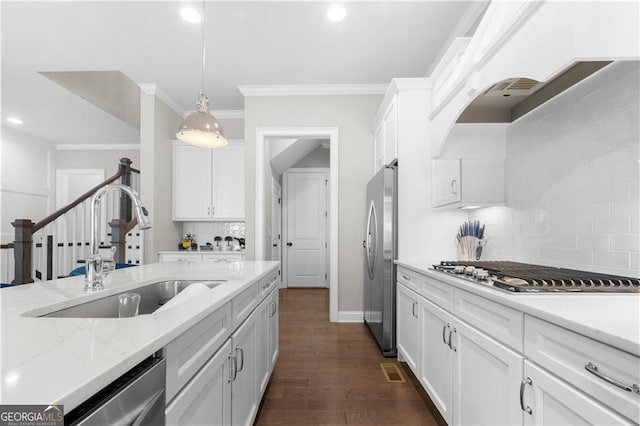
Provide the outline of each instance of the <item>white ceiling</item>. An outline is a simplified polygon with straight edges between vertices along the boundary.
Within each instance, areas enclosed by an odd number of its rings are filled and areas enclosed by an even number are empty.
[[[201,25],[186,23],[178,12],[187,3],[200,10],[203,3],[173,1],[23,2],[2,1],[0,5],[2,18],[2,124],[58,144],[103,143],[138,143],[139,133],[137,129],[117,119],[43,76],[38,72],[83,71],[120,71],[137,83],[154,83],[184,111],[195,109],[195,96],[200,88],[201,58]],[[214,110],[243,110],[243,99],[237,85],[341,84],[385,84],[395,77],[423,77],[451,36],[470,3],[461,1],[363,2],[346,2],[347,18],[339,24],[326,20],[327,1],[281,2],[208,1],[206,5],[206,34],[207,56],[206,91]],[[8,116],[19,116],[25,123],[17,127],[5,121]]]

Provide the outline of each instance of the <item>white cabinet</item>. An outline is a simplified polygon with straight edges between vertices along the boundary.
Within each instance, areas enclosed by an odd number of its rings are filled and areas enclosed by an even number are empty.
[[[518,388],[522,375],[522,363],[523,357],[420,296],[420,334],[421,344],[419,372],[419,379],[439,411],[448,424],[460,425],[473,424],[522,424],[522,413],[518,406]]]
[[[419,303],[419,296],[413,291],[409,289],[399,282],[397,288],[397,307],[396,311],[397,321],[397,348],[399,360],[406,362],[417,377],[419,375],[418,368],[419,344],[419,337],[420,327],[418,315]]]
[[[165,413],[167,425],[183,425],[187,426],[198,425],[231,425],[231,392],[230,369],[229,354],[231,350],[231,340],[227,341],[218,351],[199,371],[166,408]]]
[[[453,332],[450,345],[455,348],[453,373],[454,377],[453,388],[454,394],[453,411],[453,424],[460,425],[481,424],[504,425],[515,425],[522,424],[523,414],[518,404],[518,393],[523,371],[523,357],[485,334],[461,321],[455,320],[452,324]]]
[[[268,383],[271,373],[276,363],[279,352],[278,340],[279,336],[278,313],[278,298],[279,292],[277,286],[261,304],[258,309],[257,340],[257,375],[260,394],[264,392]]]
[[[375,117],[372,128],[374,152],[373,158],[374,162],[374,172],[398,158],[402,144],[413,144],[419,131],[417,129],[423,126],[426,119],[426,109],[429,96],[428,91],[431,85],[427,78],[401,78],[392,80]]]
[[[533,365],[542,367],[550,377],[546,381],[536,380],[532,375],[535,398],[531,401],[527,400],[527,404],[532,408],[534,416],[542,409],[559,416],[566,415],[568,420],[572,418],[570,413],[564,413],[567,407],[558,406],[554,401],[554,408],[548,405],[555,398],[562,398],[562,394],[557,394],[556,389],[565,388],[571,389],[576,403],[569,406],[577,416],[585,416],[584,424],[590,424],[604,417],[597,417],[610,411],[598,410],[592,414],[585,406],[597,401],[602,406],[613,412],[630,419],[631,423],[640,424],[640,359],[636,356],[526,314],[525,319],[525,355]],[[616,421],[615,424],[626,423]]]
[[[257,311],[254,312],[237,330],[231,337],[232,345],[232,355],[234,367],[232,374],[233,378],[232,383],[232,421],[233,425],[242,425],[251,426],[256,415],[259,401],[258,396],[258,386],[256,372],[257,351],[256,340],[256,329],[259,317]]]
[[[392,161],[397,158],[398,117],[397,112],[397,95],[393,95],[388,103],[383,106],[384,109],[374,128],[374,170],[378,170]]]
[[[245,253],[232,251],[225,252],[221,251],[201,251],[203,252],[195,251],[160,251],[158,254],[158,262],[167,262],[184,261],[188,262],[197,261],[222,262],[229,262],[244,261],[245,257]]]
[[[278,352],[278,298],[277,269],[255,282],[227,303],[168,344],[164,350],[167,361],[166,403],[165,414],[168,425],[250,425],[254,422],[259,405],[274,367]]]
[[[452,408],[453,398],[453,359],[454,353],[449,345],[449,332],[453,336],[451,325],[453,321],[452,315],[425,299],[420,297],[420,336],[419,340],[421,344],[420,353],[420,374],[418,378],[447,424],[451,425],[453,420],[453,412]]]
[[[613,425],[634,424],[628,420],[622,417],[577,389],[537,366],[533,363],[527,360],[524,363],[524,374],[525,378],[522,383],[522,410],[525,411],[524,418],[524,424],[529,425]],[[636,405],[635,410],[640,411]]]
[[[469,159],[434,159],[432,163],[432,207],[458,208],[463,207],[482,207],[496,205],[504,205],[505,198],[504,191],[504,160],[500,159],[496,160],[490,159],[475,160]]]
[[[173,148],[173,220],[244,220],[244,144],[231,144],[224,148],[214,149],[195,147],[180,143],[174,143]]]

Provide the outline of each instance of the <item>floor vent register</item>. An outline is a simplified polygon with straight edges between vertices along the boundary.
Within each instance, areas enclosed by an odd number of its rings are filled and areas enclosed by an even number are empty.
[[[398,365],[394,363],[380,363],[381,368],[385,376],[387,381],[391,383],[405,383],[405,379],[404,377],[398,368]]]

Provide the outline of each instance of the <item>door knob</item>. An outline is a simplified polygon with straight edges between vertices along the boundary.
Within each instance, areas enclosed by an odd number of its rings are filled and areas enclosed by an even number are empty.
[[[278,247],[278,245],[277,244],[273,244],[273,247]]]
[[[287,242],[287,244],[286,245],[290,247],[294,245],[293,244],[292,242]]]

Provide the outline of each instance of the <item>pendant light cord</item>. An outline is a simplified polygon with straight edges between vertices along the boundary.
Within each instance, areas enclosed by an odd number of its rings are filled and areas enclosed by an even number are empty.
[[[202,79],[201,83],[202,87],[202,92],[204,95],[205,89],[205,0],[203,0],[202,13],[203,14],[202,19]]]

